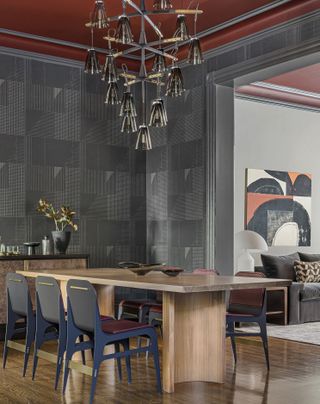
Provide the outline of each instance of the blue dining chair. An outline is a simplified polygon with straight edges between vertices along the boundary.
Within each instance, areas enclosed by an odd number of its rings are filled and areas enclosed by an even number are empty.
[[[268,371],[270,368],[268,344],[266,321],[266,288],[257,288],[259,289],[232,290],[230,293],[229,304],[226,319],[227,327],[226,336],[231,338],[231,342],[235,364],[237,362],[236,341],[236,337],[260,337],[262,340],[267,367]],[[260,329],[258,332],[244,332],[235,330],[235,323],[257,323]],[[242,271],[235,274],[235,276],[240,276],[260,278],[266,277],[263,273],[257,272]]]
[[[158,392],[161,392],[161,387],[160,370],[157,337],[154,327],[147,324],[143,324],[127,320],[113,320],[102,322],[101,323],[95,288],[87,281],[83,280],[69,280],[67,284],[67,314],[68,318],[67,327],[67,343],[64,376],[64,381],[63,392],[65,392],[69,373],[69,363],[72,359],[73,354],[80,350],[93,349],[94,357],[92,372],[92,379],[90,395],[90,403],[93,402],[98,375],[101,362],[105,360],[126,358],[126,362],[128,374],[128,381],[131,382],[130,356],[142,352],[152,352],[155,366]],[[149,346],[130,349],[129,339],[133,337],[145,337],[150,338],[151,342]],[[115,345],[116,349],[114,353],[104,354],[104,347],[111,344]],[[90,335],[90,340],[78,343],[76,343],[78,336],[83,334]],[[120,343],[124,347],[122,352],[118,347]]]
[[[38,276],[36,279],[36,326],[33,367],[32,378],[34,381],[39,357],[45,358],[50,360],[50,355],[44,355],[39,351],[44,343],[47,341],[57,340],[58,344],[56,363],[55,389],[57,389],[63,361],[63,357],[66,349],[67,335],[67,322],[65,310],[60,288],[59,284],[55,278],[47,276]],[[106,316],[101,316],[101,321],[112,320],[114,317]],[[85,364],[85,351],[81,350],[82,363]],[[79,341],[81,342],[85,341],[83,335],[79,335]]]
[[[24,351],[23,376],[24,377],[26,373],[31,347],[34,341],[35,331],[35,314],[33,310],[27,281],[25,277],[16,273],[7,273],[6,278],[7,310],[7,321],[3,355],[3,368],[5,368],[7,360],[9,345],[12,348]],[[19,343],[12,344],[12,338],[18,335],[20,333],[25,333],[25,346]],[[18,320],[23,320],[23,324],[17,324]]]
[[[58,342],[55,383],[54,388],[57,389],[62,363],[66,345],[66,323],[64,306],[58,282],[52,277],[38,276],[36,279],[36,328],[32,379],[34,380],[38,363],[39,351],[42,346],[46,341],[57,340]]]

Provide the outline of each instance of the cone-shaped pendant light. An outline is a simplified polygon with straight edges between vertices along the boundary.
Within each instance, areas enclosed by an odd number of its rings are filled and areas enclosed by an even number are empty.
[[[197,37],[197,25],[198,13],[196,13],[194,17],[194,37],[190,40],[188,56],[188,63],[192,64],[193,65],[197,65],[202,64],[204,60],[203,58],[200,41]],[[198,3],[197,10],[198,10],[199,5]]]
[[[91,49],[88,49],[87,55],[85,63],[84,72],[92,75],[99,74],[101,73],[101,69],[98,58],[96,52],[94,48],[89,48]]]
[[[136,144],[135,149],[138,150],[151,150],[152,148],[152,146],[150,134],[148,126],[144,125],[140,125],[139,128]]]
[[[134,102],[133,94],[127,89],[123,94],[120,110],[119,117],[123,116],[127,113],[128,113],[135,117],[137,116],[136,108]]]
[[[154,57],[152,71],[156,73],[164,73],[166,70],[166,60],[164,55],[157,54],[156,53]],[[165,50],[160,48],[158,50],[162,52]]]
[[[132,133],[137,131],[137,125],[135,116],[134,116],[130,113],[125,113],[123,117],[121,128],[121,132],[124,133]]]
[[[115,36],[116,41],[117,41],[123,44],[129,44],[133,42],[134,40],[133,36],[129,19],[126,15],[121,15],[118,20],[118,23]]]
[[[154,0],[153,4],[153,8],[157,11],[167,11],[171,9],[172,7],[171,0]]]
[[[162,99],[156,99],[152,102],[150,114],[149,126],[158,127],[165,127],[168,123],[167,119],[167,115],[164,103]]]
[[[86,60],[85,63],[84,72],[93,75],[102,73],[101,72],[101,68],[97,54],[94,48],[93,39],[93,29],[91,26],[91,47],[92,48],[88,49]]]
[[[105,63],[103,68],[101,80],[108,82],[118,81],[119,78],[117,69],[114,56],[110,52],[106,57]]]
[[[96,0],[95,3],[93,11],[91,15],[91,27],[97,28],[100,29],[107,28],[109,24],[105,8],[104,1],[102,0]]]
[[[119,103],[118,90],[118,86],[116,82],[115,81],[113,82],[109,82],[107,87],[107,91],[105,99],[105,104],[112,105],[120,104]]]
[[[189,39],[189,35],[188,30],[186,23],[186,18],[184,14],[181,14],[177,16],[176,30],[173,36],[176,38],[178,38],[182,41],[187,40]]]
[[[168,79],[166,91],[166,95],[168,96],[175,97],[181,96],[185,90],[183,82],[183,78],[181,70],[178,66],[172,66]]]
[[[189,45],[188,59],[188,63],[195,65],[197,65],[202,64],[204,60],[203,59],[200,41],[199,40],[198,38],[192,38]]]

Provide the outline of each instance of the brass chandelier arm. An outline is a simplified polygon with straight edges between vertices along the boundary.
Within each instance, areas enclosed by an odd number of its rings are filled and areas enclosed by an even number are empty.
[[[175,56],[166,52],[160,50],[148,45],[147,44],[144,48],[149,51],[153,53],[153,54],[157,54],[165,56],[165,57],[175,61],[179,60]]]
[[[112,55],[115,57],[124,56],[128,54],[133,53],[142,49],[148,50],[149,51],[153,54],[157,54],[162,55],[172,60],[177,61],[178,59],[173,55],[153,47],[152,44],[159,44],[159,42],[153,42],[149,44],[151,45],[141,45],[137,43],[132,43],[130,44],[130,48],[123,51],[117,52]],[[118,41],[113,37],[108,36],[104,36],[103,39],[107,41],[118,43]]]
[[[154,16],[161,15],[176,15],[181,14],[188,15],[203,14],[204,10],[188,9],[172,9],[168,10],[150,11],[145,11],[144,14],[145,16],[156,15]],[[128,18],[138,17],[141,16],[141,12],[134,12],[132,13],[128,13],[126,14]],[[113,22],[118,20],[119,16],[118,15],[116,16],[108,17],[107,20],[109,22]],[[88,28],[92,28],[92,22],[88,22],[84,25]]]
[[[139,83],[143,80],[141,79],[140,79],[136,78],[138,79],[128,81],[127,84],[129,86]]]
[[[104,36],[103,38],[104,40],[116,43],[129,46],[126,44],[124,44],[116,39],[115,37],[108,36]],[[135,42],[131,42],[129,45],[131,51],[131,48],[135,48],[135,50],[137,50],[141,49],[141,45]],[[133,53],[133,50],[132,51]]]
[[[133,74],[127,73],[128,72],[124,73],[121,73],[119,74],[120,76],[125,78],[126,79],[136,80],[137,76]],[[128,82],[127,84],[129,84]]]
[[[188,15],[203,14],[204,10],[188,9],[171,9],[169,10],[164,10],[154,11],[156,10],[150,11],[145,11],[144,14],[149,16],[150,15],[172,15],[183,14]],[[126,14],[129,18],[141,16],[141,13],[135,12],[133,13],[128,13]],[[119,16],[111,16],[113,17],[108,17],[108,21],[113,22],[113,21],[117,21],[118,17]],[[90,27],[90,25],[87,26]]]
[[[141,48],[136,47],[132,47],[132,48],[117,52],[113,54],[113,57],[116,58],[121,56],[125,56],[131,53],[133,53],[139,50]]]

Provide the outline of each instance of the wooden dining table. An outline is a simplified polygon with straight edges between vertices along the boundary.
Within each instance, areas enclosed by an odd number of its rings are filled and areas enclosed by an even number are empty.
[[[35,278],[40,275],[53,277],[59,281],[64,299],[66,295],[66,284],[69,279],[77,279],[86,280],[93,284],[96,290],[100,312],[105,315],[114,315],[114,295],[115,287],[120,287],[151,290],[162,292],[163,296],[163,331],[162,368],[163,388],[165,392],[173,393],[176,383],[197,381],[223,383],[225,378],[226,300],[226,291],[238,289],[249,289],[282,286],[290,286],[290,280],[226,276],[200,275],[184,273],[176,277],[170,277],[160,272],[151,272],[143,276],[139,276],[126,269],[100,268],[101,269],[46,270],[16,271],[27,277]]]

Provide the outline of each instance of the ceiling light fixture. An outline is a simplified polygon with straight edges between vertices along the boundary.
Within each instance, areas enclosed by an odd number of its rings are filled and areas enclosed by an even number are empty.
[[[107,89],[105,103],[109,105],[121,104],[119,116],[122,118],[121,133],[137,133],[136,150],[152,150],[151,136],[149,127],[163,127],[167,125],[168,119],[165,102],[161,95],[161,88],[165,86],[166,96],[175,97],[181,96],[185,92],[182,72],[178,64],[177,52],[179,46],[189,42],[188,62],[196,66],[203,62],[200,42],[196,35],[196,27],[198,15],[203,13],[199,8],[193,9],[173,9],[174,0],[153,0],[153,10],[146,10],[145,0],[140,0],[139,6],[132,0],[122,0],[122,13],[118,16],[107,17],[104,0],[95,0],[94,9],[91,15],[90,22],[85,25],[91,29],[91,47],[88,51],[85,67],[85,71],[92,74],[101,73],[101,68],[93,44],[93,29],[106,28],[115,23],[115,29],[109,29],[104,39],[108,41],[108,51],[102,73],[102,80],[107,83]],[[160,29],[160,24],[156,25],[151,18],[166,14],[177,15],[176,29],[171,38],[165,38]],[[138,75],[129,73],[126,65],[122,65],[122,72],[118,72],[116,61],[117,57],[122,56],[139,53],[140,67]],[[130,86],[141,83],[141,99],[142,103],[140,125],[137,125],[137,112]],[[146,91],[147,82],[157,86],[157,96],[151,103],[149,119],[147,119],[147,108]],[[131,18],[140,18],[140,31],[138,41],[133,35],[131,25]],[[153,42],[147,41],[146,24],[149,24],[159,39]],[[190,38],[186,20],[189,15],[194,16],[194,35]],[[119,101],[118,85],[120,77],[124,80],[123,100]],[[112,49],[111,43],[117,43],[128,47],[118,50]],[[147,66],[147,60],[152,54],[153,62],[149,72]],[[173,51],[169,53],[166,49],[168,45],[174,46]],[[171,68],[167,71],[167,60],[171,60]],[[127,13],[127,6],[132,8],[133,12]]]

